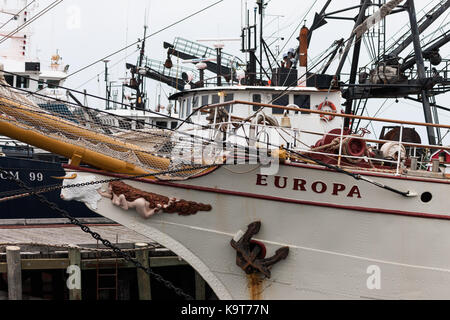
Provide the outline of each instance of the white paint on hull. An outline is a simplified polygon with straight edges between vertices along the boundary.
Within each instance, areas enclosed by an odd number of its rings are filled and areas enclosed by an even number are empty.
[[[196,269],[221,299],[248,299],[252,297],[246,275],[235,263],[236,255],[229,243],[238,230],[245,230],[248,224],[257,220],[262,221],[262,228],[256,238],[264,242],[270,255],[281,246],[290,246],[289,257],[275,265],[272,270],[272,278],[263,282],[258,296],[262,299],[355,299],[364,298],[387,299],[450,299],[450,221],[368,212],[258,199],[133,181],[125,182],[142,190],[187,200],[211,204],[214,210],[186,217],[164,213],[145,221],[137,213],[124,211],[112,205],[110,200],[102,199],[99,204],[99,213],[160,243],[176,253]],[[362,206],[409,210],[414,207],[416,212],[427,212],[449,216],[445,195],[449,193],[450,185],[416,181],[376,178],[379,181],[401,189],[427,190],[433,192],[435,200],[426,206],[418,203],[419,198],[405,198],[362,182],[357,182],[338,173],[301,168],[283,167],[279,175],[290,177],[301,176],[310,181],[336,181],[340,183],[356,185],[361,189],[362,198],[356,200]],[[268,195],[292,197],[297,196],[296,200],[318,200],[318,194],[292,191],[273,187],[259,188],[255,185],[255,173],[238,175],[220,169],[204,177],[182,182],[186,184],[239,191],[250,193],[264,192]],[[381,269],[381,290],[371,290],[367,288],[368,268],[374,264]],[[338,204],[346,205],[350,203],[348,198],[322,195],[324,202],[333,200]]]

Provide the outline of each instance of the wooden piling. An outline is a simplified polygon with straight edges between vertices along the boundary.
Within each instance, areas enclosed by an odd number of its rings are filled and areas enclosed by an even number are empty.
[[[8,289],[8,296],[9,300],[22,300],[22,285],[21,264],[20,247],[11,246],[6,247],[7,267]]]
[[[139,300],[151,300],[151,290],[150,277],[144,270],[137,268],[137,275],[139,294]],[[144,267],[149,268],[149,250],[136,250],[136,257],[137,261],[141,263]],[[142,249],[148,247],[148,244],[144,243],[135,243],[135,249]]]
[[[69,299],[72,300],[82,300],[81,281],[81,253],[79,249],[75,248],[70,248],[68,251],[69,261],[69,265],[72,266],[77,266],[80,268],[79,271],[79,287],[77,288],[70,286],[69,287]]]
[[[206,300],[206,284],[204,280],[201,276],[196,270],[195,272],[195,299],[198,300]]]

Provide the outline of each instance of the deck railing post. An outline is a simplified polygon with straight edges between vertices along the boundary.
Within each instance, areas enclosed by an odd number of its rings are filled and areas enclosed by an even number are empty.
[[[402,142],[403,138],[403,129],[404,129],[403,125],[401,125],[400,130],[399,147],[398,153],[397,166],[396,175],[399,175],[400,173],[401,155],[401,153],[403,146]]]
[[[340,167],[341,163],[342,156],[343,140],[344,131],[345,127],[345,123],[344,119],[343,119],[341,127],[340,141],[339,146],[339,151],[338,162],[337,166]]]

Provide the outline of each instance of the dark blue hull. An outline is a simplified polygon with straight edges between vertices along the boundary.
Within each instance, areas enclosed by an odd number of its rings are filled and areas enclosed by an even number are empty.
[[[0,157],[0,168],[7,170],[29,186],[36,188],[57,184],[62,185],[62,180],[58,180],[51,177],[63,177],[65,173],[60,162],[51,162],[21,158],[16,158],[8,157]],[[43,204],[33,196],[29,196],[18,199],[4,202],[0,202],[0,220],[7,219],[37,219],[60,218],[63,217]],[[60,189],[57,190],[41,194],[50,201],[55,203],[61,208],[66,210],[73,216],[79,218],[96,218],[101,217],[87,208],[85,204],[74,201],[63,201],[60,197]],[[0,175],[0,199],[7,196],[13,191],[19,193],[24,193],[15,182],[9,181],[5,175]]]

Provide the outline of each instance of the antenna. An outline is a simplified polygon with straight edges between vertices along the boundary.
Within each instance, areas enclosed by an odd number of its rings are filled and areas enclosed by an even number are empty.
[[[225,46],[224,42],[239,41],[241,41],[241,39],[232,38],[228,38],[222,39],[224,38],[220,39],[200,39],[196,41],[201,42],[214,42],[214,46],[216,50],[217,54],[217,64],[216,62],[217,68],[217,86],[221,86],[222,84],[222,50]],[[233,69],[232,67],[230,68],[231,72],[231,79],[233,79]]]

